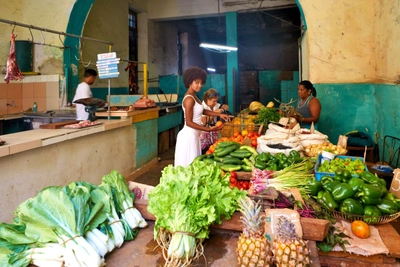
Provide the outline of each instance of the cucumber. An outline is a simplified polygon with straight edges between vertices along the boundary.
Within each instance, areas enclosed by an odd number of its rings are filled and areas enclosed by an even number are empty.
[[[250,159],[246,158],[245,158],[242,160],[244,164],[250,167],[252,167],[253,164],[252,163]]]
[[[246,172],[251,172],[252,171],[252,167],[247,165],[241,165],[243,171]]]
[[[231,156],[234,157],[242,159],[244,158],[248,158],[253,155],[252,152],[251,152],[247,150],[235,150],[235,151],[230,153]]]
[[[217,148],[225,148],[229,146],[234,144],[238,146],[239,148],[240,144],[239,143],[231,141],[222,141],[224,142],[220,142],[217,144]]]
[[[206,155],[201,155],[197,156],[196,158],[194,158],[193,162],[201,161],[206,158]]]
[[[242,161],[238,158],[233,158],[235,157],[230,158],[224,157],[226,158],[222,158],[222,163],[225,164],[241,165],[243,164]]]
[[[250,146],[244,145],[240,146],[240,149],[245,149],[252,153],[254,156],[257,156],[258,154],[257,150],[254,148]]]
[[[220,168],[221,169],[225,171],[237,171],[241,170],[242,166],[240,165],[224,164],[223,164],[219,166]]]
[[[221,150],[219,150],[215,152],[214,153],[214,158],[215,156],[219,157],[223,157],[229,154],[237,149],[237,145],[233,144]]]
[[[214,160],[211,158],[204,158],[203,161],[204,162],[208,164],[216,164],[218,166],[222,164],[221,162],[218,162]]]

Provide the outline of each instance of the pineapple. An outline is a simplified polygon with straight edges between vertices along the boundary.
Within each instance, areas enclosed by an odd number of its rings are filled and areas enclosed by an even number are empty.
[[[308,244],[298,237],[295,231],[294,225],[288,218],[284,216],[279,216],[277,224],[277,228],[275,238],[273,245],[274,260],[277,267],[292,267],[310,266],[310,254],[307,245]]]
[[[260,216],[261,206],[258,202],[256,203],[248,197],[239,199],[239,209],[243,215],[240,219],[243,225],[243,233],[239,236],[237,251],[237,258],[240,267],[250,266],[253,267],[260,267],[269,266],[272,262],[272,254],[269,243],[264,234],[264,216]]]

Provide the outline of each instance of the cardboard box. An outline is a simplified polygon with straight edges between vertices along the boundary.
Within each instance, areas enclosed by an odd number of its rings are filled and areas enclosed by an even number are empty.
[[[393,177],[391,185],[389,191],[395,195],[396,197],[400,198],[400,169],[398,168],[393,171]]]
[[[129,181],[128,184],[129,189],[133,192],[135,196],[135,200],[138,199],[148,200],[148,195],[150,191],[155,187],[153,186],[152,186],[135,182]]]
[[[300,221],[300,216],[298,212],[294,210],[288,209],[266,209],[265,212],[265,225],[264,223],[265,231],[265,235],[270,242],[274,242],[275,236],[277,232],[277,227],[278,217],[283,216],[287,218],[293,223],[295,227],[295,231],[299,238],[303,238],[303,232],[302,227]]]

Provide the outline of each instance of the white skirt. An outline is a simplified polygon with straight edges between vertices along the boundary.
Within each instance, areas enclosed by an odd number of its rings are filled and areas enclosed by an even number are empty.
[[[185,167],[189,165],[193,161],[195,157],[201,155],[201,150],[200,135],[201,131],[191,128],[185,125],[182,130],[178,133],[177,138],[175,150],[174,167],[181,166]]]

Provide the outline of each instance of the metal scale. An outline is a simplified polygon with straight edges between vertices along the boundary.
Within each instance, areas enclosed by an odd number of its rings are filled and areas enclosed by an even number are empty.
[[[79,104],[83,104],[85,107],[85,111],[89,113],[88,119],[89,121],[93,121],[97,120],[97,117],[95,115],[96,112],[98,108],[104,107],[106,104],[107,103],[103,100],[98,98],[83,98],[81,99],[76,100],[72,103]]]

